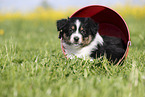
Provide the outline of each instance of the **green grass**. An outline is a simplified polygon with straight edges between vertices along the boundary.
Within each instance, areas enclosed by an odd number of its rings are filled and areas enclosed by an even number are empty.
[[[123,65],[124,66],[118,66],[108,65],[109,63],[104,59],[102,62],[98,60],[92,62],[85,60],[78,59],[72,60],[67,60],[64,56],[61,50],[60,44],[60,40],[58,38],[58,33],[56,30],[55,21],[43,21],[37,20],[33,21],[19,20],[11,20],[0,22],[0,29],[4,29],[5,34],[0,36],[0,97],[145,97],[145,19],[139,20],[132,19],[128,18],[129,19],[125,19],[129,27],[130,32],[131,36],[132,45],[130,48],[128,56]],[[101,63],[101,65],[97,66],[98,63]]]

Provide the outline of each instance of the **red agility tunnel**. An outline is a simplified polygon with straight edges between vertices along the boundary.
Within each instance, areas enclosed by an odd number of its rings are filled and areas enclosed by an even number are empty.
[[[118,63],[119,64],[122,60],[126,58],[128,54],[129,47],[131,44],[129,31],[126,23],[122,17],[115,11],[110,8],[106,7],[107,6],[96,5],[92,5],[90,6],[84,7],[75,12],[71,17],[88,17],[92,18],[95,22],[99,23],[99,31],[98,31],[100,35],[104,35],[117,37],[122,39],[124,42],[126,46],[126,51],[124,55],[120,60]],[[62,45],[61,44],[62,48],[64,54],[65,56],[65,52]]]

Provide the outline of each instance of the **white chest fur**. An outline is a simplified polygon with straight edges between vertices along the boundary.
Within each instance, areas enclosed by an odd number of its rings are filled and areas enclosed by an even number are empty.
[[[97,45],[99,44],[103,45],[103,40],[101,36],[100,37],[99,33],[97,33],[94,40],[87,46],[83,47],[84,48],[77,46],[73,45],[69,45],[65,43],[63,43],[64,49],[65,47],[65,51],[66,53],[68,58],[72,59],[76,57],[81,58],[85,59],[83,60],[90,58],[89,55],[90,57],[91,52],[95,49],[97,49]]]

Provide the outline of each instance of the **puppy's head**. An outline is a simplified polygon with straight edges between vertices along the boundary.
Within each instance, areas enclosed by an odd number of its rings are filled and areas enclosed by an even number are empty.
[[[98,24],[94,22],[91,18],[83,18],[77,17],[73,17],[71,18],[59,20],[57,22],[57,29],[59,32],[59,39],[60,37],[63,41],[64,42],[69,45],[73,45],[79,47],[83,47],[91,43],[91,42],[95,37],[96,34],[98,30]]]

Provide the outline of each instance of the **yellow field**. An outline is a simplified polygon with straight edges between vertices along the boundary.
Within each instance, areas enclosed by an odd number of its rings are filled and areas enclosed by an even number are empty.
[[[129,16],[136,18],[136,19],[140,19],[145,18],[145,6],[129,6],[125,5],[127,6],[118,6],[113,8],[123,17],[131,17]]]
[[[74,9],[72,8],[67,11],[57,10],[49,9],[47,10],[40,7],[38,8],[33,12],[25,14],[19,13],[21,12],[11,13],[4,13],[2,14],[1,12],[0,17],[0,21],[12,19],[19,19],[34,20],[36,19],[47,20],[45,19],[50,20],[56,20],[61,18],[65,18],[69,16],[74,13],[77,9]],[[136,7],[129,6],[125,5],[127,6],[123,6],[111,7],[114,9],[123,17],[131,17],[129,16],[136,18],[145,18],[145,6],[134,6]]]

